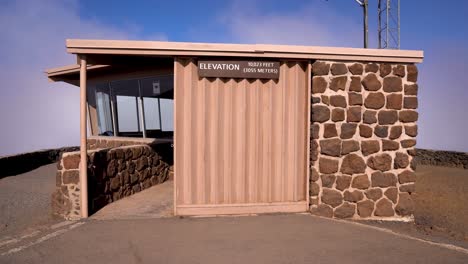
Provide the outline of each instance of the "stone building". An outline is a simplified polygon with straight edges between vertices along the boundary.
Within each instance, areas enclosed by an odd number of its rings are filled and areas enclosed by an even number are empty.
[[[78,64],[47,70],[48,78],[53,81],[62,81],[81,87],[81,151],[63,155],[57,176],[57,189],[52,198],[55,212],[67,218],[86,217],[104,205],[169,179],[174,179],[174,215],[232,214],[309,211],[320,216],[343,218],[408,218],[412,216],[413,208],[411,194],[415,191],[414,159],[417,131],[417,64],[423,61],[423,51],[385,50],[297,46],[91,40],[67,40],[67,51],[77,56]]]

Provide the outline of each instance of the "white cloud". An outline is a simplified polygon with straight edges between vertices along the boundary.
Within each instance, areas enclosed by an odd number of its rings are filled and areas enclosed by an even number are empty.
[[[362,47],[362,32],[361,25],[357,24],[352,18],[340,15],[334,10],[330,8],[326,2],[314,1],[308,3],[294,10],[287,12],[280,10],[276,12],[269,12],[261,9],[262,1],[253,1],[248,3],[236,1],[229,9],[225,10],[219,15],[219,19],[225,26],[236,42],[251,43],[283,44],[325,46],[335,46],[358,47]]]
[[[0,25],[2,25],[2,34],[0,34],[0,78],[1,82],[0,113],[1,128],[0,133],[0,156],[44,148],[71,145],[77,145],[79,141],[79,88],[61,83],[49,83],[43,72],[47,68],[75,63],[75,58],[65,52],[65,38],[74,38],[130,39],[139,37],[140,29],[134,26],[127,28],[118,28],[102,24],[96,19],[82,19],[79,14],[79,6],[76,0],[21,0],[12,2],[3,3],[0,12]],[[151,39],[166,39],[164,34],[154,34]]]

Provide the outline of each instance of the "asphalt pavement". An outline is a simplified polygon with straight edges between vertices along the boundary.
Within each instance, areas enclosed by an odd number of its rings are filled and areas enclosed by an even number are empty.
[[[51,216],[51,195],[55,188],[56,163],[40,167],[36,169],[23,174],[7,177],[0,179],[0,238],[3,237],[20,233],[26,233],[44,226],[50,225],[59,221]]]
[[[199,218],[169,218],[118,220],[91,220],[74,223],[75,228],[67,227],[64,232],[36,239],[26,245],[18,246],[11,245],[9,250],[0,251],[0,263],[270,263],[445,263],[468,263],[468,250],[445,245],[440,245],[408,237],[372,227],[351,222],[320,218],[309,215],[288,214],[290,215],[272,215],[233,217]]]

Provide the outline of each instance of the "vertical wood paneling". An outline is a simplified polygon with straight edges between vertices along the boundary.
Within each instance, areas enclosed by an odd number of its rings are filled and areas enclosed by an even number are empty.
[[[307,164],[308,90],[309,80],[307,76],[308,68],[297,62],[281,63],[279,80],[248,80],[208,78],[198,78],[195,61],[185,61],[181,59],[175,62],[175,107],[175,140],[177,147],[175,151],[176,180],[176,205],[186,206],[190,205],[245,204],[272,203],[307,201],[306,192]]]

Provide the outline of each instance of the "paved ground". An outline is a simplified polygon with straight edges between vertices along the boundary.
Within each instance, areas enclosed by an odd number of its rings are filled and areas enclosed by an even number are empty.
[[[69,228],[64,233],[37,244],[32,243],[29,247],[10,249],[10,253],[0,253],[0,263],[184,263],[336,263],[340,262],[353,263],[468,263],[468,251],[447,248],[404,237],[354,223],[320,218],[307,215],[294,215],[268,215],[248,217],[190,218],[174,218],[115,220],[90,220],[75,228]]]
[[[57,222],[57,220],[52,219],[50,214],[51,210],[50,203],[50,197],[55,188],[56,164],[50,164],[20,175],[8,177],[0,179],[0,238],[10,235],[34,230],[42,226]]]
[[[166,181],[164,183],[154,186],[143,191],[110,204],[106,206],[93,215],[90,217],[98,220],[121,219],[152,218],[159,217],[169,217],[173,215],[173,181]]]
[[[302,215],[267,215],[254,217],[194,218],[172,218],[172,181],[156,186],[107,206],[86,221],[72,222],[61,222],[50,217],[50,195],[54,189],[55,179],[55,165],[51,164],[21,175],[0,179],[0,263],[56,263],[71,262],[75,263],[96,262],[137,263],[153,262],[174,263],[243,263],[258,262],[285,263],[330,262],[346,261],[352,263],[389,263],[407,261],[418,263],[468,263],[468,244],[466,238],[468,223],[467,188],[468,182],[467,171],[440,167],[419,166],[417,172],[416,223],[374,222],[359,222],[364,224],[326,219]],[[384,227],[387,231],[375,230]]]

